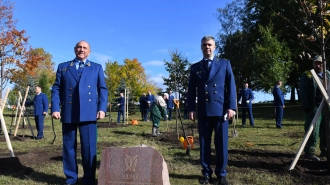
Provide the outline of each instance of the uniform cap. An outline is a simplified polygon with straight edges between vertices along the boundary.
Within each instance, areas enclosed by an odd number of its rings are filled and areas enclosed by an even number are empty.
[[[322,57],[320,55],[316,55],[313,60],[314,61],[318,61],[322,62]]]

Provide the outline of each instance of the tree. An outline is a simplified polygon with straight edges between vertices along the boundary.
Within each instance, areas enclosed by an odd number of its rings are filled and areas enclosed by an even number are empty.
[[[169,72],[169,76],[168,78],[164,77],[162,77],[164,81],[164,85],[168,86],[167,87],[166,91],[172,90],[180,94],[179,95],[179,96],[187,89],[189,80],[190,64],[187,59],[180,53],[176,50],[174,51],[170,51],[171,61],[169,62],[165,60],[164,61],[165,69]],[[178,99],[181,97],[177,97]]]
[[[43,93],[45,93],[47,95],[48,99],[51,97],[51,94],[49,80],[48,75],[45,71],[41,73],[38,83],[38,86],[41,87]]]
[[[52,62],[52,55],[47,52],[42,48],[37,48],[35,49],[31,49],[31,50],[27,52],[26,60],[23,62],[16,63],[17,67],[9,70],[9,74],[8,75],[10,79],[10,83],[12,83],[18,86],[27,86],[29,77],[34,79],[35,82],[38,82],[41,77],[42,74],[47,74],[48,79],[47,84],[49,87],[55,82],[54,62]]]
[[[265,92],[271,93],[272,87],[273,89],[274,84],[277,80],[281,80],[284,85],[286,80],[289,76],[291,70],[292,62],[290,61],[291,57],[291,53],[288,47],[285,42],[279,42],[276,35],[274,34],[272,28],[271,24],[267,27],[259,26],[259,30],[261,34],[261,37],[258,42],[255,43],[255,47],[253,47],[253,60],[255,61],[254,66],[255,72],[254,70],[255,78],[254,80],[256,89],[260,89]]]
[[[20,63],[21,60],[25,58],[26,50],[28,43],[28,37],[25,36],[25,30],[20,31],[16,29],[16,25],[17,21],[13,19],[13,7],[14,9],[13,3],[6,1],[0,0],[0,60],[0,78],[1,76],[0,83],[0,97],[2,97],[2,91],[6,86],[9,80],[8,74],[9,76],[8,70],[14,67],[16,63]]]
[[[119,65],[117,61],[113,62],[110,61],[106,63],[106,67],[105,71],[106,81],[109,93],[109,97],[110,101],[116,94],[118,88],[123,80],[125,82],[125,86],[130,92],[130,96],[132,97],[132,101],[137,101],[143,92],[147,92],[149,90],[156,93],[157,87],[152,81],[148,80],[148,76],[145,73],[144,69],[141,64],[137,59],[129,60],[131,59],[124,59],[124,65]]]

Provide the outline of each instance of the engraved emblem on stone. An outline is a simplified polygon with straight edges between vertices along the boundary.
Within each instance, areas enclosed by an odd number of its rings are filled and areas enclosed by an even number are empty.
[[[135,171],[135,170],[137,163],[137,155],[131,156],[130,156],[126,154],[125,163],[126,167],[126,171]]]

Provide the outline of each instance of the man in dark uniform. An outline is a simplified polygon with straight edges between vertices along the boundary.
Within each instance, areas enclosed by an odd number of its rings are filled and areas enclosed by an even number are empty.
[[[166,110],[167,108],[167,112],[168,118],[165,119],[168,119],[170,121],[172,118],[172,109],[174,109],[174,105],[173,100],[174,100],[173,91],[169,91],[169,92],[168,96],[165,100],[167,106]]]
[[[273,93],[274,99],[275,112],[276,118],[275,117],[276,123],[276,128],[282,129],[282,125],[283,109],[285,108],[284,101],[284,95],[281,90],[280,87],[282,86],[282,82],[281,81],[277,81],[272,93]]]
[[[307,133],[309,129],[311,123],[315,115],[317,109],[322,101],[323,97],[309,69],[302,74],[300,81],[300,95],[303,109],[305,113],[305,121],[304,125],[305,133]],[[305,158],[316,161],[320,161],[320,158],[315,155],[315,151],[319,137],[320,135],[320,145],[319,145],[321,153],[320,157],[324,157],[326,154],[326,138],[324,116],[324,112],[322,111],[315,124],[315,126],[304,148]],[[321,81],[323,81],[323,71],[322,56],[315,56],[313,62],[313,68],[315,72]],[[327,69],[326,73],[327,79],[328,81],[330,78],[330,72]]]
[[[125,118],[124,114],[125,116],[125,99],[123,93],[120,93],[120,96],[117,101],[118,111],[117,123],[120,123],[120,118],[122,115],[122,123],[124,123]]]
[[[154,102],[154,95],[150,93],[152,92],[149,90],[147,95],[146,96],[147,110],[146,108],[145,120],[143,121],[147,121],[152,120],[151,119],[150,117],[149,120],[148,120],[148,116],[150,109],[151,104]]]
[[[246,123],[246,110],[248,113],[250,124],[251,127],[254,127],[254,121],[252,111],[252,100],[254,99],[254,95],[251,89],[248,88],[248,83],[245,83],[244,86],[244,88],[240,90],[238,97],[238,103],[242,105],[242,127],[245,127]]]
[[[139,103],[141,115],[141,121],[144,121],[145,119],[145,117],[144,117],[146,113],[147,105],[148,107],[146,100],[146,93],[143,93],[141,97],[139,99]]]
[[[48,99],[46,94],[41,92],[41,88],[40,86],[36,86],[35,89],[36,94],[33,101],[31,102],[27,102],[26,104],[27,106],[32,105],[34,106],[34,112],[35,120],[37,131],[37,135],[36,139],[42,139],[44,136],[43,132],[44,128],[44,119],[47,113],[48,109]]]
[[[77,129],[79,129],[80,136],[82,163],[84,173],[83,178],[83,184],[88,185],[95,184],[97,158],[97,126],[96,124],[97,120],[104,118],[107,107],[108,92],[105,81],[103,70],[101,65],[88,60],[87,58],[90,53],[90,45],[85,41],[79,41],[73,49],[77,57],[73,60],[59,64],[57,69],[55,82],[52,88],[52,116],[56,119],[61,119],[62,124],[63,146],[63,163],[64,173],[66,177],[66,184],[77,184],[78,178],[77,151]],[[62,106],[60,110],[60,105]]]
[[[184,119],[188,119],[188,100],[187,102],[188,98],[188,89],[185,89],[187,90],[183,93],[182,102],[184,109]]]
[[[201,41],[201,49],[203,53],[203,59],[191,66],[188,90],[188,103],[189,119],[195,120],[196,93],[198,97],[198,125],[200,148],[200,157],[202,168],[202,179],[200,179],[200,184],[208,184],[212,177],[213,171],[211,167],[211,141],[213,129],[215,133],[214,140],[216,154],[216,167],[214,172],[217,177],[217,184],[225,185],[228,184],[226,177],[227,173],[226,169],[228,158],[228,119],[230,119],[234,116],[236,108],[236,87],[233,72],[229,61],[224,59],[218,58],[213,55],[216,48],[215,43],[215,39],[211,36],[204,36]]]

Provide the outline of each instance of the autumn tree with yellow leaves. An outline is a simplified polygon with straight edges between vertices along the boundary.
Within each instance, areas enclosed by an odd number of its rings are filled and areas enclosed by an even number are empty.
[[[26,57],[24,61],[16,63],[16,68],[10,69],[9,72],[10,83],[16,84],[15,85],[15,89],[20,90],[20,87],[25,88],[27,87],[28,83],[28,78],[32,78],[35,83],[38,83],[41,77],[42,76],[47,75],[48,81],[48,85],[50,86],[54,83],[55,77],[54,66],[54,62],[52,62],[52,55],[47,52],[42,48],[35,48],[37,49],[32,49],[26,53]]]
[[[141,64],[135,57],[134,59],[125,59],[123,65],[120,65],[117,61],[113,62],[110,61],[106,63],[105,71],[106,81],[109,93],[109,100],[113,99],[119,92],[116,92],[122,80],[125,82],[125,85],[130,94],[130,97],[133,98],[133,101],[138,101],[139,97],[141,96],[143,92],[147,92],[149,90],[155,94],[159,93],[155,91],[159,90],[158,89],[155,83],[150,80],[148,80],[148,76],[145,74],[145,70]]]

